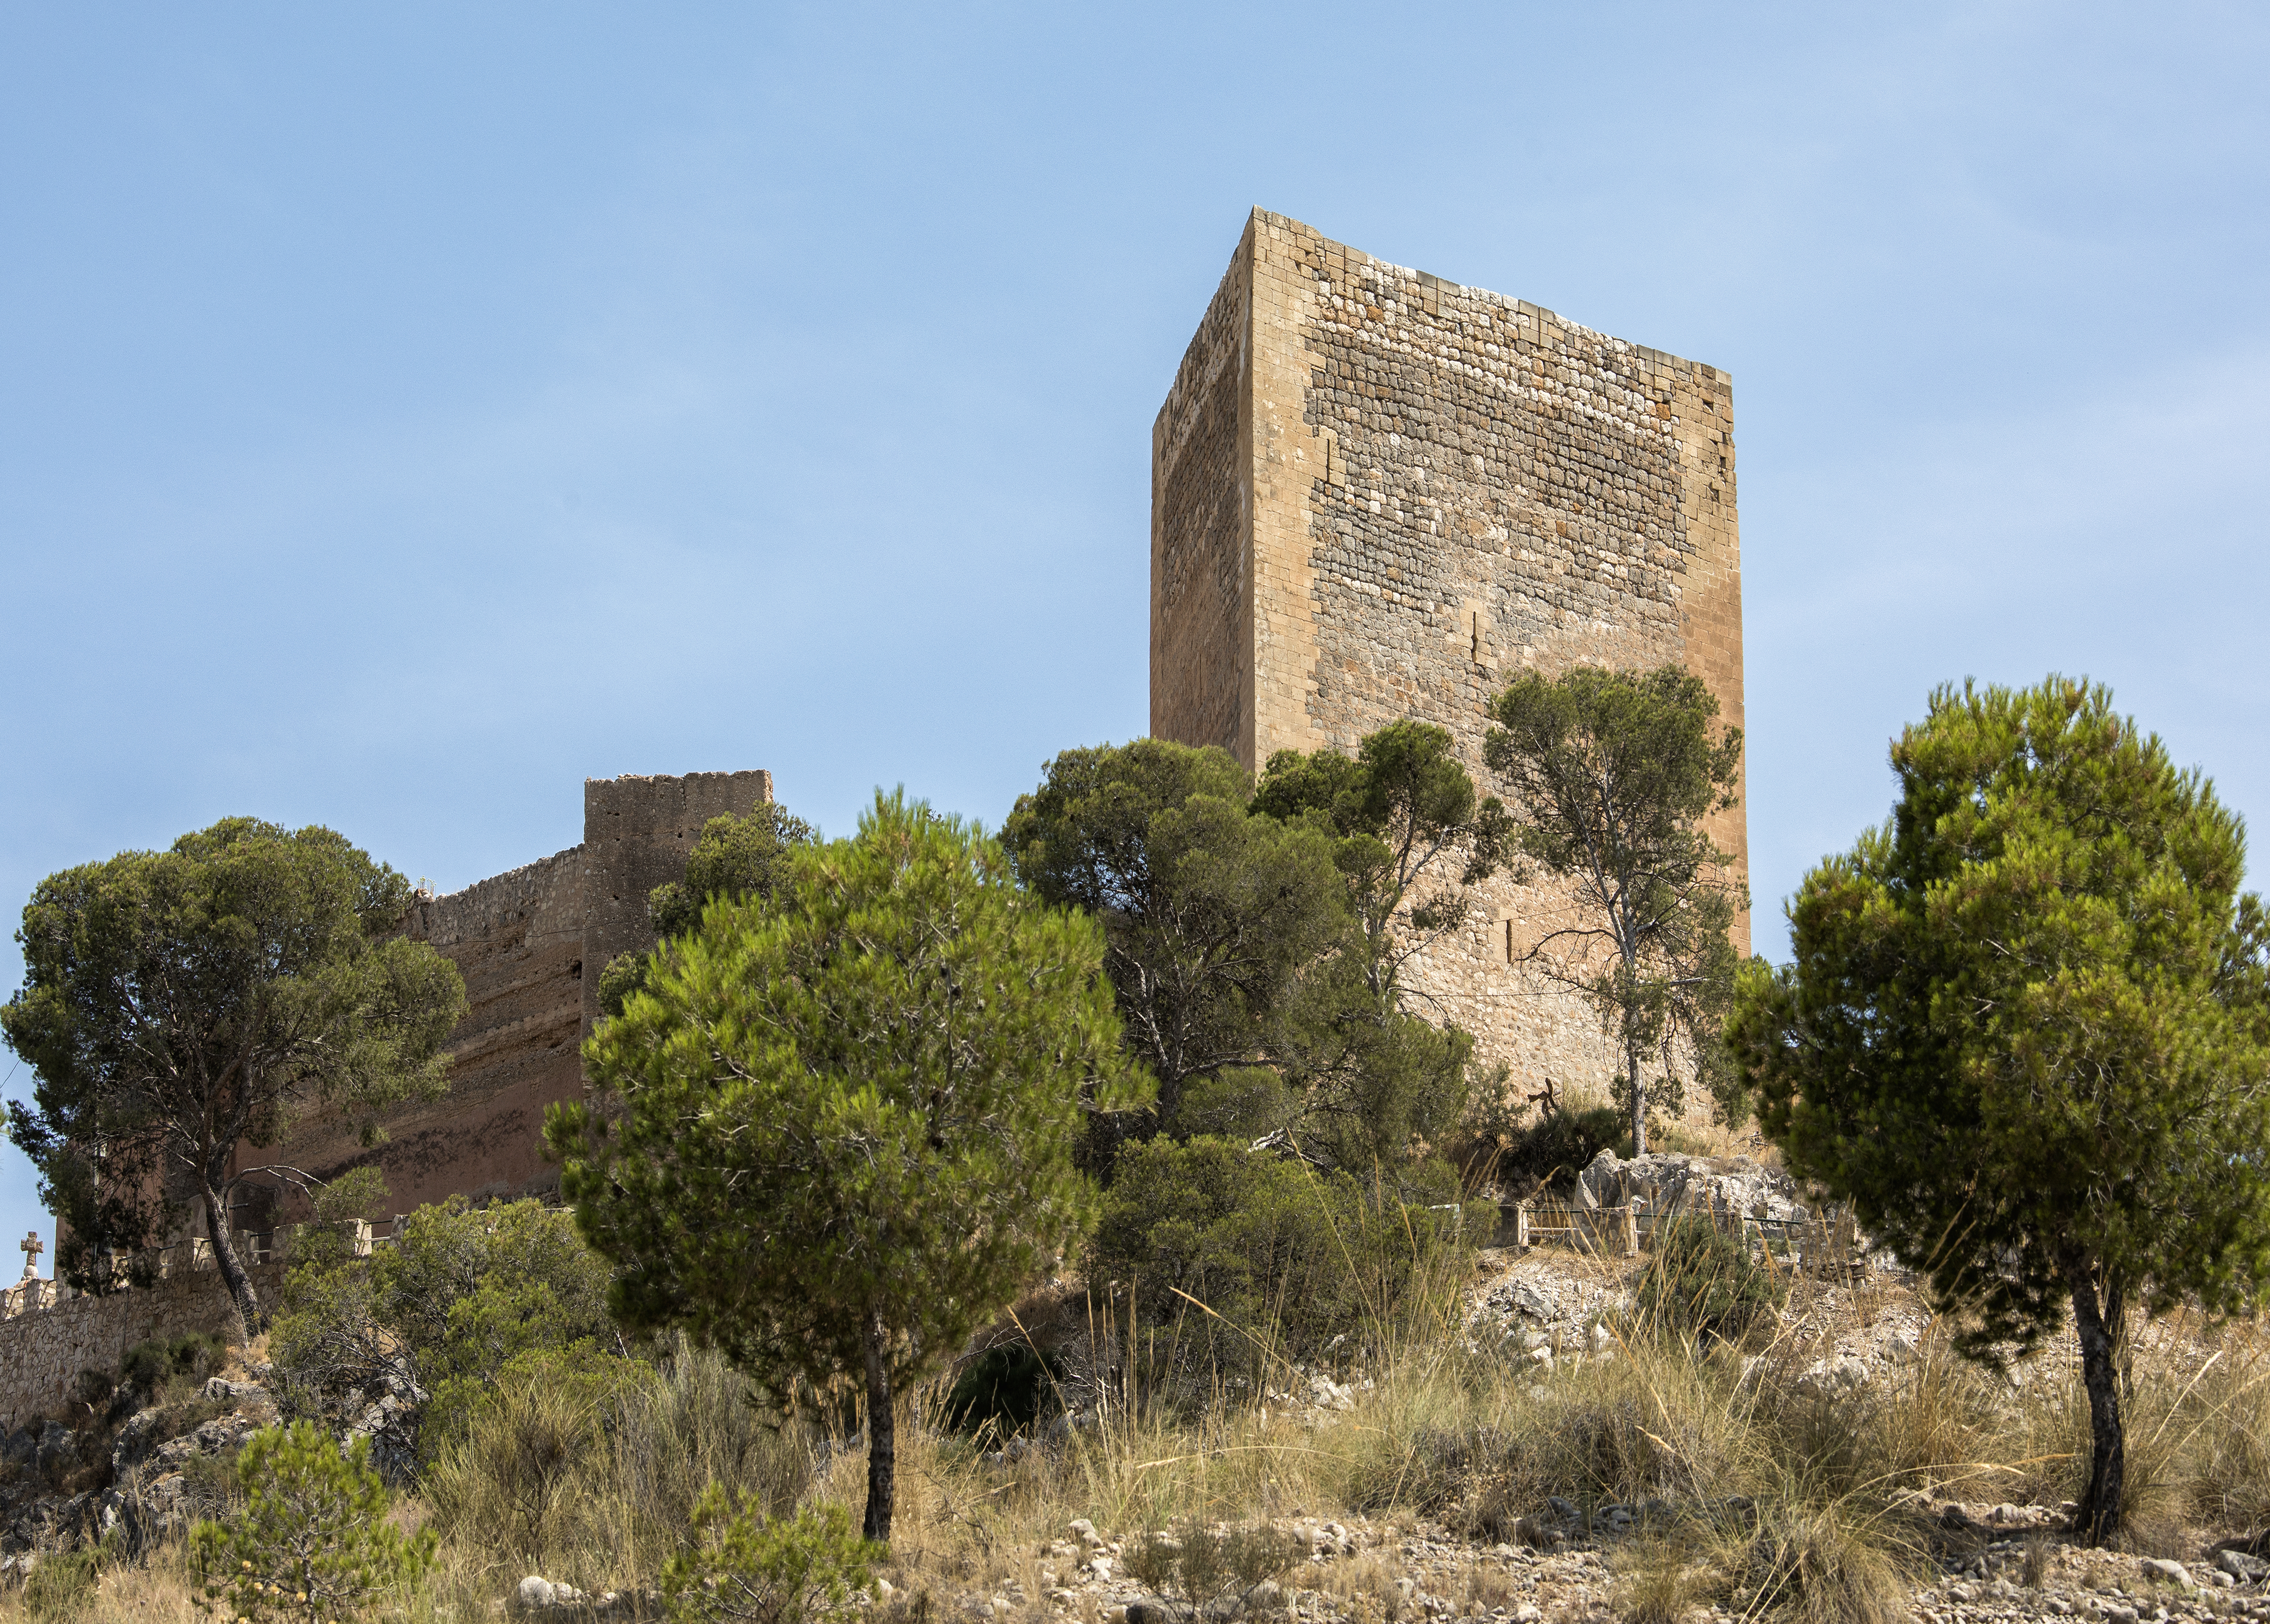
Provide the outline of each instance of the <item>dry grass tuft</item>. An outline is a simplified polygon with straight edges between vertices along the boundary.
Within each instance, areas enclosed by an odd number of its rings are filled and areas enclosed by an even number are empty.
[[[2087,1413],[2068,1357],[2039,1355],[2013,1382],[1957,1361],[1940,1324],[1909,1363],[1858,1391],[1824,1398],[1801,1381],[1806,1355],[1774,1332],[1739,1348],[1628,1334],[1603,1358],[1551,1368],[1467,1343],[1438,1289],[1408,1318],[1380,1327],[1349,1412],[1318,1412],[1283,1401],[1294,1379],[1273,1353],[1263,1390],[1195,1389],[1102,1314],[1077,1364],[1086,1424],[1009,1462],[943,1427],[929,1391],[910,1398],[899,1432],[899,1511],[889,1576],[897,1591],[876,1624],[936,1624],[969,1595],[1011,1597],[1035,1612],[1071,1563],[1050,1549],[1081,1516],[1138,1554],[1147,1532],[1208,1531],[1228,1583],[1250,1584],[1259,1553],[1232,1553],[1229,1535],[1277,1519],[1436,1520],[1482,1544],[1517,1540],[1553,1495],[1591,1516],[1613,1502],[1639,1519],[1616,1555],[1617,1607],[1642,1624],[1678,1624],[1712,1603],[1798,1624],[1891,1624],[1931,1553],[1964,1537],[1923,1524],[1910,1508],[1924,1494],[2052,1504],[2075,1496],[2086,1468]],[[809,1500],[862,1507],[864,1454],[817,1420],[775,1428],[752,1403],[749,1385],[713,1356],[682,1348],[659,1368],[611,1392],[541,1383],[507,1392],[433,1468],[402,1514],[430,1516],[444,1536],[439,1562],[397,1611],[404,1624],[478,1624],[529,1571],[598,1591],[645,1587],[683,1539],[692,1502],[711,1479],[753,1490],[781,1511]],[[2177,1324],[2138,1332],[2127,1387],[2133,1546],[2196,1554],[2199,1524],[2251,1532],[2270,1517],[2270,1341],[2258,1326]],[[1369,1624],[1395,1624],[1418,1613],[1402,1554],[1391,1544],[1299,1571],[1299,1584],[1321,1584]],[[189,1623],[192,1613],[176,1555],[165,1551],[106,1573],[78,1617]],[[1482,1553],[1445,1596],[1478,1617],[1523,1599],[1505,1564]],[[2051,1542],[2036,1538],[2021,1553],[2024,1582],[2038,1586],[2051,1568]],[[1819,1316],[1836,1305],[1799,1286],[1792,1313]],[[29,1623],[21,1591],[0,1598],[0,1620]],[[1186,1591],[1215,1583],[1204,1570],[1176,1581]],[[1092,1593],[1073,1617],[1099,1624]],[[1840,1312],[1873,1311],[1854,1293]]]

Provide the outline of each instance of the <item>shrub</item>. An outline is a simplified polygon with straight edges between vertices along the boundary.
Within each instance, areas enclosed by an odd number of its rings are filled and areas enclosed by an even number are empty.
[[[1605,1105],[1579,1110],[1556,1110],[1545,1116],[1517,1138],[1502,1164],[1507,1175],[1518,1175],[1540,1185],[1573,1189],[1576,1176],[1605,1149],[1615,1148],[1621,1155],[1628,1155],[1632,1148],[1629,1119],[1614,1106]]]
[[[191,1569],[202,1608],[226,1619],[258,1620],[271,1617],[319,1624],[353,1617],[383,1588],[418,1579],[432,1561],[436,1539],[430,1529],[407,1539],[387,1520],[389,1496],[368,1462],[368,1440],[359,1437],[345,1454],[313,1422],[263,1429],[245,1442],[236,1465],[248,1498],[241,1512],[228,1523],[199,1522],[191,1533]]]
[[[1745,1616],[1777,1613],[1796,1624],[1899,1624],[1909,1616],[1908,1588],[1879,1531],[1847,1516],[1840,1507],[1784,1503],[1769,1507],[1749,1546],[1746,1569],[1738,1576],[1738,1601]]]
[[[954,1378],[943,1411],[946,1424],[953,1430],[976,1435],[990,1423],[996,1432],[1006,1435],[1028,1427],[1054,1404],[1056,1384],[1063,1374],[1063,1361],[1020,1343],[988,1350],[970,1361]]]
[[[24,1616],[35,1624],[63,1624],[80,1616],[97,1593],[106,1551],[99,1547],[88,1546],[71,1551],[41,1554],[25,1585],[22,1602]]]
[[[430,1434],[438,1440],[425,1481],[437,1516],[454,1529],[471,1528],[514,1557],[538,1564],[573,1544],[605,1464],[608,1427],[617,1398],[636,1380],[642,1367],[581,1349],[535,1350],[509,1361],[493,1383],[476,1392],[456,1389]]]
[[[311,1264],[292,1273],[270,1339],[278,1402],[286,1414],[344,1423],[385,1391],[407,1398],[456,1395],[488,1387],[513,1359],[533,1351],[583,1346],[590,1352],[614,1339],[605,1305],[610,1270],[577,1236],[570,1213],[547,1211],[532,1199],[476,1210],[461,1197],[413,1212],[398,1243],[367,1258]],[[388,1471],[421,1453],[429,1459],[441,1440],[419,1440],[423,1408],[414,1403],[399,1411],[379,1441]],[[444,1403],[444,1413],[463,1413],[463,1403]]]
[[[1777,1311],[1786,1294],[1786,1284],[1754,1256],[1747,1236],[1739,1228],[1723,1229],[1708,1216],[1677,1217],[1654,1233],[1654,1257],[1643,1278],[1636,1304],[1640,1324],[1676,1336],[1736,1340],[1754,1324]]]
[[[1338,1346],[1349,1357],[1359,1350],[1348,1344],[1387,1331],[1398,1316],[1424,1310],[1427,1293],[1412,1289],[1458,1244],[1449,1212],[1405,1205],[1384,1187],[1338,1172],[1325,1173],[1220,1139],[1200,1137],[1180,1145],[1161,1138],[1124,1149],[1090,1253],[1089,1277],[1131,1283],[1139,1316],[1151,1324],[1183,1319],[1191,1342],[1217,1366],[1250,1368],[1272,1343],[1309,1357]]]
[[[166,1383],[177,1377],[197,1383],[222,1367],[226,1356],[226,1345],[219,1337],[205,1333],[190,1333],[173,1339],[153,1339],[134,1346],[121,1361],[118,1385],[146,1398]]]
[[[1194,1609],[1204,1609],[1226,1594],[1243,1594],[1264,1581],[1287,1574],[1308,1555],[1308,1548],[1293,1535],[1264,1524],[1215,1530],[1191,1519],[1168,1532],[1149,1533],[1127,1554],[1127,1571],[1146,1587],[1160,1594],[1179,1594]]]
[[[872,1565],[887,1556],[886,1547],[853,1537],[845,1510],[834,1504],[800,1509],[792,1518],[767,1519],[757,1496],[745,1492],[734,1505],[722,1485],[711,1484],[693,1513],[694,1545],[672,1558],[664,1570],[662,1591],[671,1618],[685,1624],[711,1624],[716,1620],[753,1620],[756,1624],[790,1624],[836,1617],[849,1612],[852,1596],[872,1588]]]
[[[118,1381],[110,1373],[91,1368],[81,1369],[71,1383],[70,1397],[75,1403],[91,1412],[100,1412],[106,1408],[118,1390]]]

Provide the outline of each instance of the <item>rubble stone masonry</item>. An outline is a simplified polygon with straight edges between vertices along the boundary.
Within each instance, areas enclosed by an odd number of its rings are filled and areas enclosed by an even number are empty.
[[[408,931],[455,961],[465,980],[469,1012],[450,1036],[451,1087],[443,1100],[404,1108],[385,1119],[386,1142],[367,1150],[344,1131],[311,1131],[275,1150],[246,1149],[245,1158],[301,1168],[326,1180],[366,1161],[382,1167],[395,1212],[461,1193],[476,1200],[550,1194],[558,1189],[558,1169],[543,1160],[538,1141],[546,1106],[582,1096],[581,1043],[596,1018],[598,971],[616,954],[650,947],[645,899],[654,886],[681,877],[694,841],[710,817],[745,813],[773,797],[769,773],[746,771],[585,781],[583,843],[454,894],[419,899],[407,923]],[[247,1212],[242,1227],[259,1230],[309,1215],[282,1191],[277,1208]]]
[[[1714,367],[1604,336],[1536,306],[1374,259],[1286,218],[1256,210],[1156,419],[1153,449],[1151,723],[1154,736],[1223,746],[1255,769],[1279,748],[1353,750],[1362,735],[1402,716],[1445,725],[1487,792],[1481,752],[1487,702],[1520,671],[1683,663],[1709,684],[1727,724],[1743,723],[1740,591],[1730,378]],[[1418,960],[1412,983],[1438,1012],[1478,1034],[1482,1062],[1504,1061],[1526,1092],[1544,1078],[1604,1089],[1614,1064],[1592,1012],[1512,965],[1567,909],[1555,889],[1497,879],[1481,886],[1481,916]],[[1747,877],[1746,817],[1739,805],[1710,827]],[[1747,915],[1734,933],[1747,953]]]
[[[42,1303],[0,1318],[0,1427],[17,1428],[42,1415],[61,1415],[68,1409],[71,1385],[83,1369],[115,1373],[124,1354],[141,1341],[200,1332],[232,1337],[235,1334],[234,1307],[210,1264],[201,1269],[182,1271],[145,1287],[100,1296],[76,1294],[59,1300],[53,1282],[43,1282]],[[263,1264],[249,1270],[263,1301],[275,1301],[285,1272],[280,1264]]]

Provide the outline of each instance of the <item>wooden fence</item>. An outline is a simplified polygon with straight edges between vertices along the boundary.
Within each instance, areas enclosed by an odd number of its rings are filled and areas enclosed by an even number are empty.
[[[1708,1221],[1724,1231],[1741,1233],[1762,1259],[1807,1273],[1851,1277],[1866,1271],[1872,1263],[1848,1209],[1839,1207],[1800,1220],[1757,1219],[1712,1207],[1673,1208],[1659,1212],[1632,1205],[1586,1209],[1548,1196],[1501,1207],[1496,1243],[1521,1250],[1541,1245],[1562,1246],[1596,1256],[1633,1257],[1652,1248],[1657,1232],[1683,1220]]]

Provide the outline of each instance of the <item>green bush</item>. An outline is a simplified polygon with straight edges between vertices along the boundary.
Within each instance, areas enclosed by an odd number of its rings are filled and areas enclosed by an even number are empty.
[[[1383,1186],[1338,1172],[1326,1173],[1221,1139],[1201,1137],[1179,1145],[1161,1138],[1124,1149],[1088,1255],[1088,1274],[1094,1285],[1114,1279],[1133,1287],[1138,1314],[1146,1324],[1183,1323],[1177,1342],[1220,1368],[1247,1369],[1278,1346],[1297,1356],[1355,1355],[1364,1342],[1427,1303],[1424,1286],[1458,1244],[1450,1212],[1428,1205],[1407,1205]]]
[[[190,1568],[202,1609],[234,1620],[294,1620],[305,1624],[331,1624],[356,1616],[383,1589],[416,1581],[432,1562],[436,1540],[431,1529],[408,1539],[388,1520],[389,1496],[368,1462],[368,1441],[359,1437],[346,1454],[314,1422],[298,1421],[286,1427],[266,1427],[247,1441],[236,1462],[247,1503],[229,1523],[199,1522],[191,1531]]]
[[[887,1556],[886,1547],[852,1536],[846,1513],[836,1505],[804,1508],[787,1519],[766,1519],[757,1496],[745,1493],[735,1504],[721,1485],[711,1484],[693,1513],[694,1545],[672,1558],[664,1570],[662,1591],[671,1617],[683,1624],[715,1624],[721,1620],[750,1620],[756,1624],[793,1624],[847,1615],[852,1609],[852,1596],[872,1589],[872,1566]]]
[[[1614,1106],[1605,1105],[1576,1111],[1556,1110],[1539,1120],[1515,1140],[1502,1163],[1506,1171],[1534,1181],[1538,1185],[1572,1189],[1577,1175],[1605,1149],[1614,1148],[1621,1156],[1628,1156],[1632,1150],[1629,1116]]]
[[[971,1361],[954,1378],[943,1409],[946,1426],[956,1431],[976,1435],[990,1423],[997,1435],[1012,1434],[1028,1427],[1055,1404],[1056,1383],[1063,1374],[1062,1361],[1020,1343],[990,1349]]]
[[[146,1398],[174,1377],[200,1381],[221,1367],[226,1357],[226,1345],[219,1337],[205,1333],[190,1333],[173,1339],[153,1339],[134,1346],[121,1360],[118,1385]]]
[[[1250,1142],[1287,1127],[1299,1116],[1300,1102],[1276,1072],[1264,1067],[1228,1067],[1217,1077],[1195,1079],[1185,1083],[1174,1119],[1173,1131],[1179,1138],[1200,1134]]]
[[[1678,1216],[1653,1233],[1654,1253],[1635,1301],[1639,1324],[1674,1336],[1737,1340],[1754,1324],[1776,1312],[1787,1294],[1785,1283],[1754,1255],[1747,1237],[1738,1226],[1725,1229],[1707,1215]]]
[[[74,1551],[49,1553],[39,1557],[23,1590],[23,1615],[33,1624],[65,1624],[79,1617],[96,1596],[107,1552],[99,1546],[85,1546]]]
[[[310,1264],[290,1275],[270,1340],[277,1398],[285,1413],[339,1423],[360,1413],[377,1392],[419,1388],[434,1394],[441,1418],[463,1417],[467,1396],[493,1383],[510,1361],[535,1351],[579,1349],[590,1355],[616,1341],[605,1305],[611,1270],[577,1235],[569,1212],[548,1211],[533,1199],[475,1209],[461,1197],[412,1213],[400,1242],[367,1258]],[[381,1442],[391,1454],[432,1456],[442,1437],[420,1438],[423,1413],[408,1412]]]

